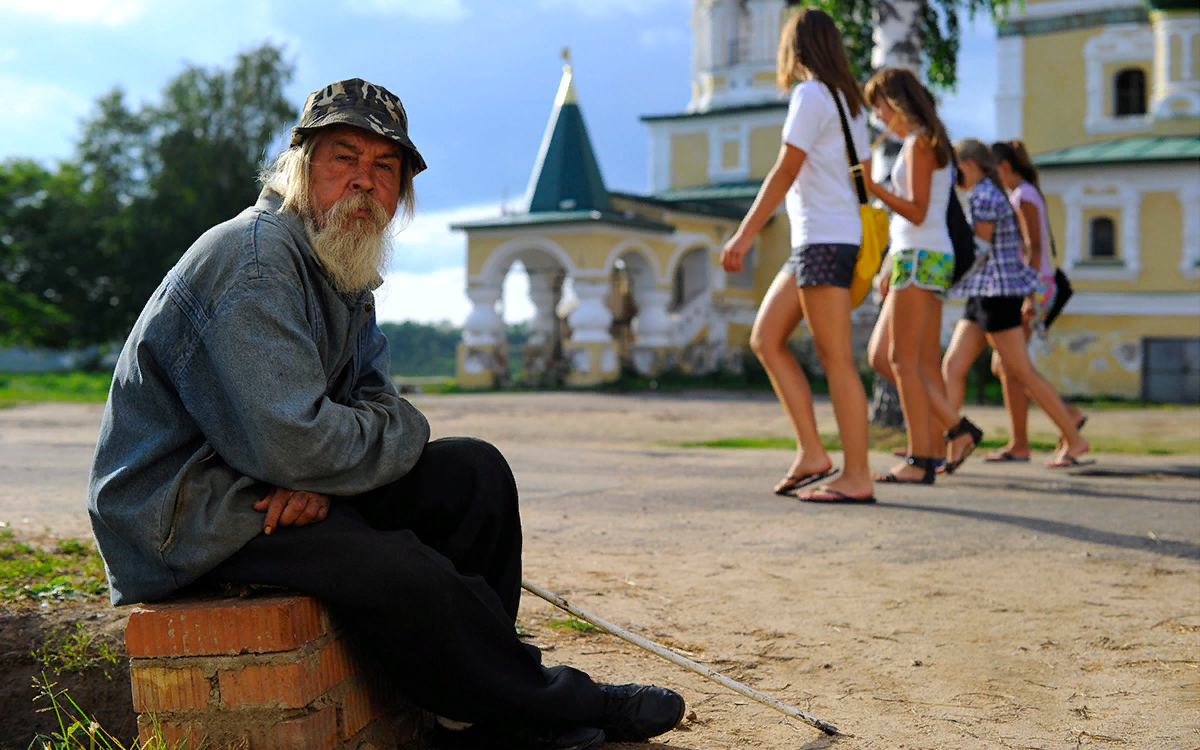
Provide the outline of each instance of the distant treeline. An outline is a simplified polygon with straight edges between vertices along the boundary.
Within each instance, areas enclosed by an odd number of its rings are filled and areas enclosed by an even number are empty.
[[[402,323],[381,323],[380,327],[389,340],[391,356],[391,371],[392,375],[417,376],[453,376],[456,371],[456,358],[457,346],[461,339],[462,329],[449,323],[426,324],[407,321]],[[507,326],[506,337],[511,346],[526,341],[528,334],[526,322]]]

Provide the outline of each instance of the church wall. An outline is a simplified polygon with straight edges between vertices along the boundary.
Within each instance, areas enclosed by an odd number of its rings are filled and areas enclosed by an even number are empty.
[[[1023,105],[1024,139],[1031,154],[1035,154],[1090,142],[1102,138],[1089,136],[1083,124],[1087,108],[1085,85],[1086,75],[1083,47],[1086,41],[1097,33],[1096,28],[1056,33],[1024,36],[1024,100]],[[1108,133],[1104,139],[1115,137]]]
[[[708,184],[709,143],[707,133],[685,133],[673,135],[671,139],[671,173],[670,188],[688,187]]]
[[[759,180],[765,178],[777,159],[781,143],[781,127],[762,127],[751,129],[749,139],[749,175],[752,180]]]
[[[1138,288],[1142,291],[1200,291],[1200,282],[1188,282],[1179,271],[1183,247],[1182,230],[1182,212],[1179,200],[1174,192],[1150,192],[1143,194],[1141,217],[1142,255],[1142,268]]]

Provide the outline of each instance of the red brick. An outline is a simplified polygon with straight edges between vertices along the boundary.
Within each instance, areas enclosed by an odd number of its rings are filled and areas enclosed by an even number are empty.
[[[211,697],[211,685],[199,668],[193,667],[175,669],[155,667],[134,667],[131,672],[133,707],[136,712],[172,712],[202,709],[206,707]]]
[[[386,710],[382,703],[374,699],[366,684],[360,680],[353,680],[349,690],[341,701],[342,710],[340,731],[342,740],[350,739],[375,719],[385,714]]]
[[[218,747],[235,747],[246,743],[228,742],[217,745],[211,742],[204,731],[188,723],[177,723],[159,720],[156,728],[154,718],[149,714],[138,715],[139,740],[148,747],[155,746],[151,744],[156,736],[165,742],[164,746],[176,750],[213,750]]]
[[[144,658],[273,652],[291,650],[322,636],[326,631],[320,603],[313,598],[294,595],[278,595],[245,599],[222,599],[156,603],[142,606],[132,612],[125,632],[127,650],[131,657]]]
[[[249,750],[331,750],[338,745],[336,707],[331,705],[320,711],[309,715],[277,723],[268,727],[258,727],[251,731],[249,737]]]
[[[272,664],[252,664],[237,669],[223,670],[218,673],[219,690],[221,703],[228,708],[264,707],[271,708],[302,708],[331,688],[349,677],[354,667],[344,641],[337,640],[296,663]]]

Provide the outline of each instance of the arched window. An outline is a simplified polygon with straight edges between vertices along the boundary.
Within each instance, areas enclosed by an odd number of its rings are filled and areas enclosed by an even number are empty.
[[[673,290],[671,308],[672,312],[677,311],[706,290],[708,286],[708,276],[709,258],[708,251],[702,247],[690,249],[680,260],[673,276]]]
[[[1115,223],[1110,217],[1096,217],[1090,221],[1090,258],[1098,260],[1110,260],[1116,258],[1115,229]]]
[[[1120,70],[1114,77],[1114,116],[1124,116],[1145,115],[1147,110],[1145,74],[1143,70],[1134,68]]]

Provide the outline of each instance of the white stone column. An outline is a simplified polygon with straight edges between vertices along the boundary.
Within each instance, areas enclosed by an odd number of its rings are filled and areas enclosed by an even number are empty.
[[[556,309],[561,297],[562,276],[557,272],[551,271],[529,272],[529,296],[534,306],[534,314],[529,325],[530,334],[527,343],[536,346],[552,345],[556,331]]]
[[[463,343],[468,346],[496,346],[504,343],[504,323],[495,308],[502,294],[502,286],[498,284],[486,284],[467,287],[467,295],[473,304],[473,309],[465,321],[463,331]]]
[[[671,289],[650,288],[636,291],[635,298],[638,308],[638,313],[631,325],[636,337],[635,345],[641,347],[665,347],[670,345],[670,333],[672,322],[668,309],[671,297]]]
[[[572,331],[570,343],[611,343],[612,339],[609,331],[613,318],[612,314],[604,302],[611,288],[608,279],[598,280],[582,280],[575,277],[573,284],[578,304],[567,318]]]

